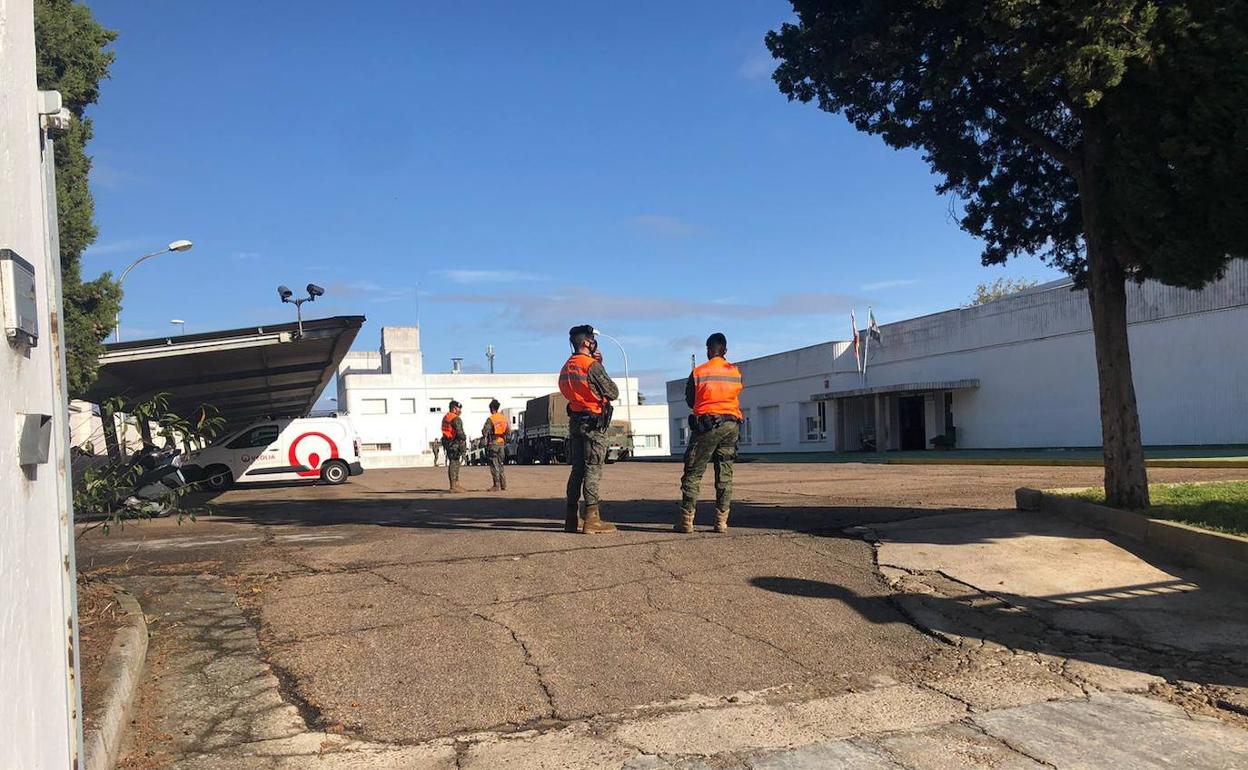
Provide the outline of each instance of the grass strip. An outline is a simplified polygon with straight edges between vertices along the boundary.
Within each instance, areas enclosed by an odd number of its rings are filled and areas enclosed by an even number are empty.
[[[1179,522],[1215,531],[1248,537],[1248,481],[1233,481],[1193,484],[1150,484],[1151,508],[1137,512],[1155,518]],[[1105,500],[1104,489],[1092,488],[1064,494],[1103,505]]]

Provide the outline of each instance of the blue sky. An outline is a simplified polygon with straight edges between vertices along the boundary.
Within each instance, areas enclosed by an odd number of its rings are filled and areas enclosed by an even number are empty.
[[[1032,258],[989,270],[979,265],[980,244],[958,229],[918,154],[894,151],[835,116],[786,100],[775,87],[762,36],[790,16],[787,3],[772,0],[640,3],[621,16],[608,3],[368,3],[352,14],[331,3],[172,3],[159,0],[91,0],[97,19],[120,32],[112,75],[94,109],[93,175],[100,238],[84,259],[84,274],[123,269],[132,258],[178,238],[194,240],[194,250],[150,260],[127,278],[123,331],[129,339],[169,333],[173,317],[198,331],[290,320],[294,309],[276,302],[275,285],[317,283],[328,289],[310,315],[362,314],[369,318],[355,348],[376,349],[380,326],[421,322],[427,369],[448,370],[452,355],[482,367],[487,343],[497,347],[499,371],[551,371],[566,357],[566,327],[590,322],[624,341],[644,392],[659,395],[663,379],[682,375],[709,331],[725,331],[735,359],[846,337],[850,307],[863,319],[870,304],[882,323],[957,306],[978,282],[1006,276],[1046,280],[1060,276]],[[604,344],[609,370],[621,371],[615,350]]]

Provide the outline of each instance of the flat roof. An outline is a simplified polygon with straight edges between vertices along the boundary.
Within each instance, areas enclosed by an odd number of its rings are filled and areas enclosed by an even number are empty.
[[[977,379],[962,379],[958,380],[908,383],[877,386],[819,393],[811,395],[812,400],[827,400],[841,398],[886,394],[893,394],[916,393],[934,391],[970,389],[978,388],[981,382]]]
[[[297,323],[285,323],[108,344],[100,362],[99,376],[84,398],[97,403],[120,396],[130,401],[142,401],[160,393],[169,393],[170,409],[181,415],[189,415],[205,404],[213,405],[230,424],[267,416],[302,416],[310,411],[349,349],[364,322],[365,316],[339,316],[304,321],[302,337]]]

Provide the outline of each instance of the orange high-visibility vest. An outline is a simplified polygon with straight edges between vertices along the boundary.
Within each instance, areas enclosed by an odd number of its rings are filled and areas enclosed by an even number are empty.
[[[571,412],[601,414],[603,409],[601,399],[590,387],[588,374],[589,368],[596,361],[592,356],[577,353],[571,356],[561,370],[559,378],[559,390],[569,403]]]
[[[731,416],[738,420],[743,419],[739,403],[739,397],[743,387],[742,377],[738,368],[721,357],[715,357],[694,369],[693,374],[695,389],[695,402],[693,410],[695,415],[716,415]]]
[[[453,440],[457,439],[457,433],[453,424],[456,414],[448,412],[443,418],[441,427],[442,433],[444,439]]]
[[[507,417],[500,413],[491,413],[488,418],[492,425],[495,443],[501,444],[505,443],[505,437],[509,426]]]

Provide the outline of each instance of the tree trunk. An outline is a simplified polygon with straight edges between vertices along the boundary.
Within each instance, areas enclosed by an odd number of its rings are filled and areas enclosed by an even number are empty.
[[[1138,509],[1149,507],[1149,496],[1136,397],[1133,381],[1127,327],[1126,272],[1104,238],[1096,205],[1096,194],[1082,194],[1088,269],[1088,295],[1092,319],[1099,387],[1106,501],[1110,507]]]

